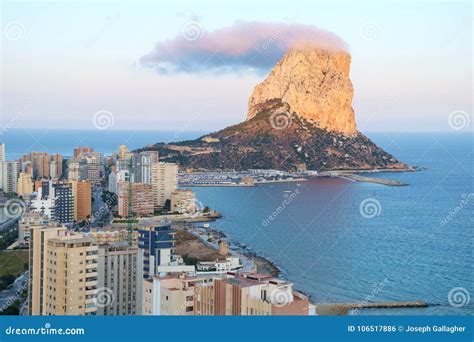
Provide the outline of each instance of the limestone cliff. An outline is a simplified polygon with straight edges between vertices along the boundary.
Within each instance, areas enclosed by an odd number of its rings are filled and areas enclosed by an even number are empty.
[[[272,100],[277,99],[288,105],[289,114],[295,114],[306,120],[315,124],[320,128],[350,136],[357,134],[354,113],[352,108],[353,88],[349,75],[351,58],[347,52],[341,51],[333,51],[309,48],[296,48],[288,51],[273,69],[267,78],[255,87],[253,92],[249,99],[247,120],[252,119],[259,112],[265,109],[265,104]]]

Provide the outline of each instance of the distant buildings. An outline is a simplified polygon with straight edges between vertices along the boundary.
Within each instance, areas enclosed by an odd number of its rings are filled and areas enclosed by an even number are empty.
[[[20,245],[23,246],[28,244],[30,239],[31,229],[37,226],[41,227],[46,226],[50,223],[49,219],[39,213],[33,212],[25,212],[22,216],[18,223],[18,240]]]
[[[71,224],[74,220],[74,200],[71,185],[59,182],[54,182],[50,180],[41,181],[41,185],[37,190],[36,198],[31,201],[31,205],[32,211],[39,213],[54,221],[65,224]]]
[[[171,193],[171,207],[170,211],[173,212],[186,213],[188,214],[196,212],[196,202],[195,193],[191,190],[176,190]]]
[[[74,210],[74,221],[79,222],[85,220],[91,217],[92,211],[92,187],[91,182],[87,181],[71,181],[70,183],[71,185],[73,198]]]
[[[65,224],[70,224],[74,222],[74,214],[75,208],[74,203],[74,199],[71,185],[64,183],[57,183],[53,185],[53,193],[50,195],[55,197],[54,206],[54,215],[52,219],[58,222]]]
[[[167,265],[170,263],[175,252],[175,240],[174,233],[169,223],[165,223],[156,226],[144,227],[139,229],[139,240],[138,245],[144,252],[144,268],[143,277],[147,278],[154,275],[158,266]]]
[[[30,196],[34,191],[34,183],[33,183],[31,175],[27,173],[21,172],[19,175],[17,185],[17,194],[25,198]]]
[[[3,164],[3,178],[4,176],[3,185],[4,185],[3,190],[6,192],[11,192],[16,193],[17,191],[17,183],[18,177],[20,173],[20,162],[18,161],[4,161]]]
[[[145,152],[135,153],[133,156],[133,163],[134,181],[139,183],[143,183],[152,184],[152,164],[158,162],[158,152],[154,152],[150,151],[151,152]]]
[[[49,178],[53,176],[53,178],[58,178],[62,176],[63,160],[63,156],[59,154],[55,154],[51,155],[45,152],[30,152],[30,153],[23,155],[20,160],[23,170],[27,172],[31,172],[32,177],[35,179],[45,178]]]
[[[73,155],[74,159],[81,159],[83,154],[89,154],[93,152],[93,148],[91,147],[76,147],[75,149],[74,147]]]
[[[171,201],[171,195],[177,188],[178,182],[177,178],[178,174],[178,165],[173,163],[161,163],[154,163],[152,166],[152,181],[153,191],[155,198],[155,205],[158,207],[165,207],[166,203]]]
[[[131,208],[134,215],[139,216],[151,216],[154,212],[154,204],[152,188],[151,184],[142,183],[138,183],[120,182],[118,187],[118,215],[122,217],[128,217],[128,209],[129,201],[131,201]],[[130,190],[131,190],[132,199],[129,198]],[[131,189],[128,187],[131,186]]]
[[[35,181],[36,198],[33,199],[31,203],[31,210],[44,216],[50,219],[55,219],[55,206],[56,198],[54,194],[54,190],[51,181],[42,181],[37,183]],[[39,187],[38,183],[40,183]]]
[[[73,180],[79,181],[84,180],[90,181],[94,185],[98,185],[102,180],[104,173],[104,159],[102,154],[97,152],[93,152],[93,149],[90,147],[78,147],[74,149],[74,157],[68,161],[68,180],[72,181]]]
[[[82,159],[78,160],[76,159],[72,159],[68,161],[68,175],[67,177],[69,181],[79,181],[88,180],[88,174],[87,161]]]
[[[5,145],[4,143],[0,143],[0,188],[3,190],[5,186],[4,184],[5,178],[4,164],[5,160]]]

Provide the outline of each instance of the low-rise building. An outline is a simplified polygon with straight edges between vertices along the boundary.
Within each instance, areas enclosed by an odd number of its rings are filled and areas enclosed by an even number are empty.
[[[293,291],[293,284],[283,280],[277,279],[267,275],[252,273],[228,273],[227,275],[219,278],[214,278],[212,286],[208,284],[195,286],[195,294],[194,311],[196,315],[235,315],[239,316],[252,315],[308,315],[309,299],[305,296],[297,292]]]
[[[188,190],[176,190],[171,193],[171,212],[177,212],[182,213],[191,214],[196,212],[196,201],[195,194],[192,190],[186,189]]]

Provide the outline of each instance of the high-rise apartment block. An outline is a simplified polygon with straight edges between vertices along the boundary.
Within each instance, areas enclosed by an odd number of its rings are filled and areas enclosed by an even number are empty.
[[[153,163],[152,168],[152,180],[153,192],[155,199],[155,206],[159,207],[163,207],[166,205],[167,201],[171,202],[171,195],[177,188],[178,182],[177,178],[178,174],[178,165],[173,163]]]
[[[128,211],[129,201],[131,201],[131,208],[134,215],[141,216],[148,216],[154,214],[154,204],[152,188],[152,184],[140,183],[135,183],[129,184],[129,182],[120,182],[118,186],[118,215],[122,217],[128,217]],[[132,197],[130,200],[130,193]],[[131,186],[131,189],[128,187]]]
[[[93,315],[97,312],[95,296],[97,289],[97,258],[98,248],[93,239],[85,237],[81,234],[67,232],[67,228],[50,223],[46,225],[35,225],[30,228],[29,251],[29,276],[28,311],[30,315]]]
[[[98,300],[102,299],[98,308],[97,315],[141,315],[143,279],[143,251],[134,246],[129,246],[127,242],[117,242],[100,245],[98,255]]]
[[[139,234],[139,239],[138,244],[139,248],[144,250],[144,279],[154,275],[158,266],[167,265],[171,262],[172,258],[175,253],[175,234],[171,227],[170,223],[162,223],[164,224],[146,227],[142,227],[138,230]]]
[[[85,220],[91,217],[92,211],[92,187],[91,182],[87,181],[70,181],[71,186],[72,190],[74,209],[74,221],[79,222]]]

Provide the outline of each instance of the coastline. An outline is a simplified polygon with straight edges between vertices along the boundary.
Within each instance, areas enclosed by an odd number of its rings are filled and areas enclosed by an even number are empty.
[[[193,235],[202,247],[200,248],[211,248],[216,254],[218,250],[218,241],[226,238],[229,242],[229,255],[239,257],[243,266],[241,272],[256,272],[270,275],[276,278],[280,277],[283,272],[282,269],[264,256],[255,251],[249,250],[247,246],[236,241],[229,241],[225,233],[217,229],[206,225],[198,226],[191,223],[200,223],[199,222],[186,222],[192,224],[192,228],[186,225],[185,230]],[[325,316],[352,315],[357,314],[360,310],[369,309],[386,309],[409,308],[426,308],[434,305],[421,300],[409,301],[354,302],[338,303],[316,303],[311,301],[311,297],[298,289],[298,284],[294,283],[294,291],[303,294],[308,297],[311,306],[310,315]],[[221,216],[209,221],[214,221],[223,216]]]

